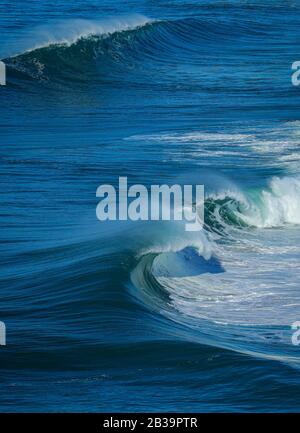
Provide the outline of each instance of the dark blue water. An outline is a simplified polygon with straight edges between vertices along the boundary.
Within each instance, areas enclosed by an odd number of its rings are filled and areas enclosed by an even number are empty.
[[[172,0],[110,1],[82,0],[42,2],[1,1],[0,20],[1,41],[0,56],[7,64],[7,85],[0,88],[1,164],[1,301],[0,318],[7,326],[7,346],[0,346],[1,411],[298,411],[300,407],[299,346],[293,346],[291,324],[300,319],[299,261],[300,245],[299,111],[300,90],[291,83],[292,63],[300,60],[300,5],[295,1],[247,0]],[[119,176],[127,176],[130,184],[195,183],[206,185],[205,231],[188,233],[174,223],[127,222],[101,223],[96,219],[96,188],[103,183],[117,185]]]

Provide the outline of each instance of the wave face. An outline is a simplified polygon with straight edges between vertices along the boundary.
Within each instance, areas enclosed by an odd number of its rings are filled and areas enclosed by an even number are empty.
[[[266,189],[245,192],[222,190],[206,197],[205,212],[205,228],[197,242],[186,237],[186,244],[174,243],[168,250],[153,248],[147,254],[143,254],[137,266],[131,274],[136,296],[157,311],[178,323],[190,328],[194,339],[202,343],[215,345],[266,358],[270,358],[298,364],[299,360],[296,351],[288,348],[290,340],[289,325],[297,320],[299,300],[298,239],[299,212],[297,207],[299,203],[299,178],[273,178]],[[288,276],[285,270],[288,265],[289,271]]]
[[[1,173],[3,182],[0,218],[1,222],[2,304],[0,319],[7,325],[7,345],[1,353],[2,394],[0,404],[2,411],[178,411],[252,411],[277,412],[300,411],[299,346],[293,344],[292,324],[299,321],[300,186],[299,115],[300,92],[291,85],[290,68],[299,49],[300,6],[292,2],[267,0],[193,1],[178,0],[129,2],[58,0],[50,7],[42,2],[22,3],[16,0],[10,12],[0,13],[0,24],[3,34],[0,54],[7,66],[7,85],[1,88]],[[129,221],[99,222],[95,216],[97,187],[101,184],[118,185],[119,176],[127,176],[130,184],[196,184],[205,186],[204,228],[198,232],[186,232],[182,222]]]
[[[86,80],[91,79],[91,72],[95,73],[93,79],[97,79],[98,71],[95,70],[97,62],[110,61],[118,61],[115,53],[110,50],[117,49],[121,42],[126,44],[129,37],[134,37],[135,31],[139,32],[145,27],[150,26],[151,20],[139,15],[127,16],[129,17],[112,18],[98,21],[82,20],[62,21],[48,27],[46,26],[36,29],[35,34],[22,41],[23,52],[9,57],[5,60],[12,73],[15,71],[41,81],[75,81],[79,79]]]

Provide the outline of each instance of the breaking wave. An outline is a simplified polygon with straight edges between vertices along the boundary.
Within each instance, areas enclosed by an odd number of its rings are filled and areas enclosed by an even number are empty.
[[[205,203],[205,229],[191,239],[186,232],[184,236],[185,241],[174,241],[173,245],[166,241],[167,248],[162,248],[160,242],[142,254],[135,269],[131,272],[132,290],[138,300],[174,321],[184,336],[186,328],[192,330],[193,340],[234,350],[294,363],[298,363],[299,359],[295,350],[290,343],[290,325],[297,320],[300,295],[298,288],[299,274],[298,260],[300,247],[295,245],[295,238],[299,237],[297,226],[300,222],[300,180],[294,177],[273,177],[267,187],[242,192],[238,190],[226,190],[207,195]],[[290,270],[289,276],[282,281],[287,265]],[[285,243],[280,243],[284,232]],[[291,230],[285,230],[288,224]],[[166,239],[165,233],[160,239]]]
[[[99,80],[99,71],[114,76],[113,69],[117,68],[119,72],[134,70],[141,67],[147,61],[163,63],[165,56],[169,55],[169,62],[177,58],[179,52],[183,62],[188,61],[191,54],[199,53],[199,46],[207,52],[221,37],[226,47],[238,35],[246,41],[250,37],[257,37],[265,30],[259,25],[256,31],[247,26],[238,24],[233,28],[230,23],[209,23],[199,18],[187,18],[175,20],[165,20],[151,19],[141,15],[134,15],[96,20],[76,20],[62,21],[51,25],[38,27],[29,35],[22,35],[22,39],[16,43],[16,47],[4,59],[10,71],[9,78],[14,77],[14,73],[24,75],[40,81],[65,81],[70,82],[78,80]]]

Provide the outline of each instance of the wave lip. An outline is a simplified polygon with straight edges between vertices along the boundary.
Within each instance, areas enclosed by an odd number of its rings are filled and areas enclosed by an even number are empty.
[[[21,54],[16,54],[4,60],[10,70],[9,77],[18,79],[23,78],[36,80],[40,82],[53,82],[72,87],[73,83],[99,81],[107,72],[112,76],[115,65],[117,75],[121,63],[127,69],[128,50],[131,45],[131,40],[127,33],[137,31],[153,21],[141,15],[131,15],[126,17],[113,18],[94,21],[76,20],[61,22],[34,30],[34,35],[23,41],[21,47]],[[16,52],[20,52],[19,46]]]
[[[97,36],[110,35],[114,33],[132,30],[153,22],[154,21],[142,15],[132,14],[134,15],[96,20],[88,20],[80,19],[59,21],[51,25],[41,26],[35,29],[33,33],[29,36],[22,38],[22,42],[20,48],[15,49],[15,53],[8,56],[8,58],[13,58],[20,55],[53,45],[58,45],[71,46],[81,39],[88,38],[92,36]]]

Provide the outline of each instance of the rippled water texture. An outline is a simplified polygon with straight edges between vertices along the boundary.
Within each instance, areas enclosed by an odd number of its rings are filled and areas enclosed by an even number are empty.
[[[299,373],[300,347],[292,344],[292,323],[300,321],[299,258],[300,249],[299,88],[291,85],[292,63],[299,60],[300,7],[295,1],[237,0],[110,1],[82,0],[42,2],[4,2],[0,12],[1,41],[0,56],[7,65],[7,85],[0,88],[1,162],[1,301],[0,318],[7,326],[7,346],[0,346],[2,392],[0,402],[1,411],[205,411],[300,411]],[[96,217],[96,188],[101,184],[118,185],[119,176],[127,176],[130,184],[205,184],[205,229],[188,233],[180,222],[99,222]]]

